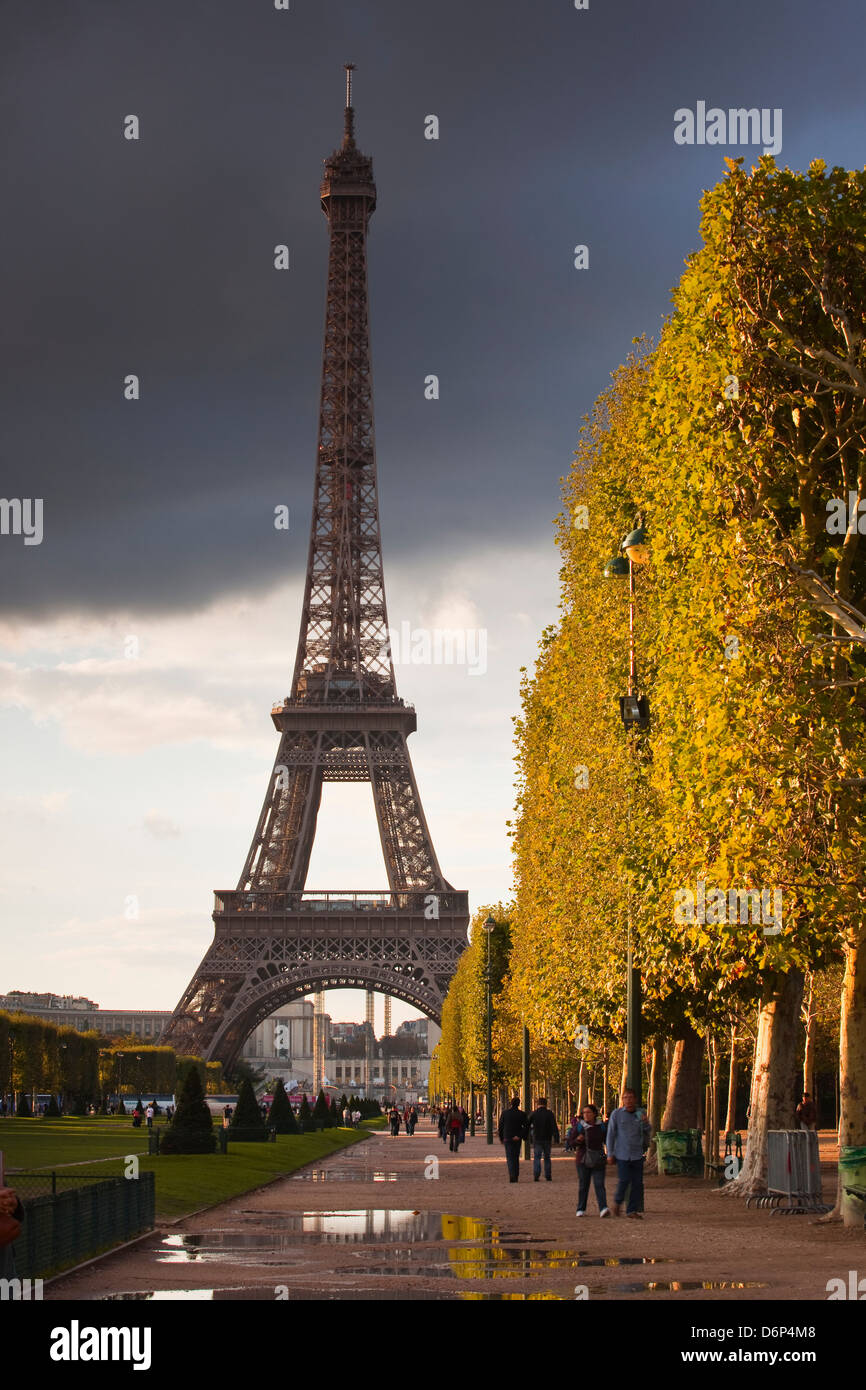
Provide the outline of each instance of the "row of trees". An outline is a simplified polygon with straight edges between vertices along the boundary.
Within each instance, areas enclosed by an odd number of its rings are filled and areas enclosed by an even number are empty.
[[[866,174],[813,164],[806,175],[780,169],[766,156],[749,175],[738,160],[702,201],[702,248],[689,259],[657,347],[641,340],[583,425],[558,522],[562,584],[560,621],[543,634],[535,671],[524,675],[516,739],[519,782],[514,838],[516,897],[510,917],[510,953],[497,1001],[503,1026],[498,1065],[513,1078],[514,1017],[574,1070],[574,1036],[584,1027],[599,1046],[620,1047],[625,1023],[625,955],[630,934],[642,976],[644,1021],[658,1083],[652,1101],[664,1129],[694,1124],[708,1039],[712,1080],[743,1056],[735,1041],[754,1035],[748,1150],[735,1190],[748,1193],[764,1184],[767,1129],[790,1127],[803,1001],[840,976],[840,1142],[866,1145],[866,914],[864,910],[866,646],[813,599],[823,591],[862,608],[866,594],[866,549],[857,523],[866,488]],[[617,705],[628,681],[628,582],[601,576],[618,543],[641,520],[648,532],[649,563],[634,574],[638,685],[653,712],[649,729],[624,732]],[[440,1058],[453,1075],[458,1034],[465,1068],[479,1078],[472,1025],[454,1030],[453,1020],[478,1013],[476,932],[445,1007]],[[663,1116],[659,1111],[665,1041],[673,1044]],[[863,1221],[853,1203],[843,1206],[846,1222]],[[844,498],[846,526],[835,525]]]
[[[46,1092],[59,1094],[81,1104],[99,1102],[105,1094],[122,1093],[141,1095],[172,1094],[179,1091],[187,1071],[194,1067],[199,1073],[202,1086],[210,1094],[218,1094],[225,1086],[220,1062],[206,1062],[197,1057],[177,1056],[173,1048],[141,1044],[135,1040],[107,1040],[94,1031],[82,1033],[70,1027],[60,1026],[32,1015],[0,1012],[0,1094]]]

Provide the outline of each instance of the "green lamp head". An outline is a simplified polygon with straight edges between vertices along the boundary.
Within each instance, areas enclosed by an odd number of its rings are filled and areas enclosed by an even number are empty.
[[[624,559],[622,555],[618,555],[607,562],[604,568],[604,576],[608,578],[628,575],[629,571],[628,562]]]
[[[641,565],[647,563],[649,559],[649,546],[646,539],[646,534],[643,527],[638,527],[627,535],[623,540],[620,548],[633,564]]]

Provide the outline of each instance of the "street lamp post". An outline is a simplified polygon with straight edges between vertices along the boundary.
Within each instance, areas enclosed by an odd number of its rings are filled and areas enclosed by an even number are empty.
[[[486,1080],[486,1141],[489,1146],[493,1144],[492,1076],[492,996],[491,959],[490,954],[491,934],[497,922],[489,915],[483,925],[487,938],[487,962],[485,972],[486,994],[486,1027],[487,1037]]]
[[[634,732],[649,727],[649,705],[646,697],[638,695],[635,637],[635,567],[649,563],[649,548],[641,517],[637,516],[634,528],[621,542],[619,555],[607,563],[604,572],[606,577],[624,576],[627,572],[629,579],[629,674],[627,695],[620,698],[620,714],[628,736],[630,755],[636,759],[637,747]],[[635,1092],[639,1107],[642,1103],[642,1033],[640,972],[634,962],[634,944],[632,914],[631,887],[629,881],[627,901],[627,1017],[626,1040],[626,1085]],[[627,802],[627,841],[631,842],[631,821],[632,789],[630,777]]]
[[[9,1074],[10,1096],[10,1114],[17,1114],[14,1081],[14,1047],[15,1031],[13,1027],[10,1027],[8,1036],[9,1046]]]

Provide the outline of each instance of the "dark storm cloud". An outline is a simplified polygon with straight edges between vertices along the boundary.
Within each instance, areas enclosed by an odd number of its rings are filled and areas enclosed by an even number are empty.
[[[175,607],[301,575],[305,561],[314,456],[327,243],[317,195],[322,160],[341,137],[342,62],[355,61],[358,144],[373,157],[379,193],[370,250],[377,430],[385,559],[410,555],[436,563],[494,541],[546,539],[581,417],[640,331],[656,332],[685,255],[698,243],[698,194],[723,173],[722,155],[760,152],[674,146],[673,110],[696,102],[784,108],[783,162],[862,163],[861,15],[854,0],[824,5],[820,47],[797,39],[815,25],[816,6],[791,0],[755,8],[745,0],[705,13],[697,6],[597,0],[583,13],[566,0],[420,4],[294,0],[290,12],[276,12],[268,0],[40,5],[17,0],[4,8],[3,415],[0,496],[45,498],[44,544],[26,549],[19,537],[0,537],[0,600],[6,612],[112,606]],[[122,139],[122,118],[132,112],[142,120],[139,142]],[[291,533],[274,532],[273,507],[291,506]],[[140,375],[142,400],[122,400],[123,376]],[[292,270],[273,270],[273,245],[290,245]],[[573,270],[572,246],[590,245],[590,270]],[[423,400],[426,374],[440,375],[441,400]],[[427,113],[441,118],[439,142],[422,138]]]

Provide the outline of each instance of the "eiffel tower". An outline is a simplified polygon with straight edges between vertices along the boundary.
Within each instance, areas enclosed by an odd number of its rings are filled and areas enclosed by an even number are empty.
[[[331,233],[314,503],[299,640],[290,697],[270,711],[281,740],[260,816],[237,889],[215,893],[214,939],[164,1031],[161,1041],[230,1066],[255,1026],[288,1000],[327,988],[358,987],[405,1000],[438,1023],[445,993],[466,940],[469,894],[454,890],[441,873],[425,819],[407,747],[407,736],[416,729],[415,709],[398,698],[388,632],[377,496],[367,274],[367,227],[377,202],[371,162],[355,144],[351,65],[346,65],[346,102],[343,144],[325,162],[320,201]],[[389,884],[388,890],[348,892],[309,891],[305,885],[324,781],[370,783]]]

